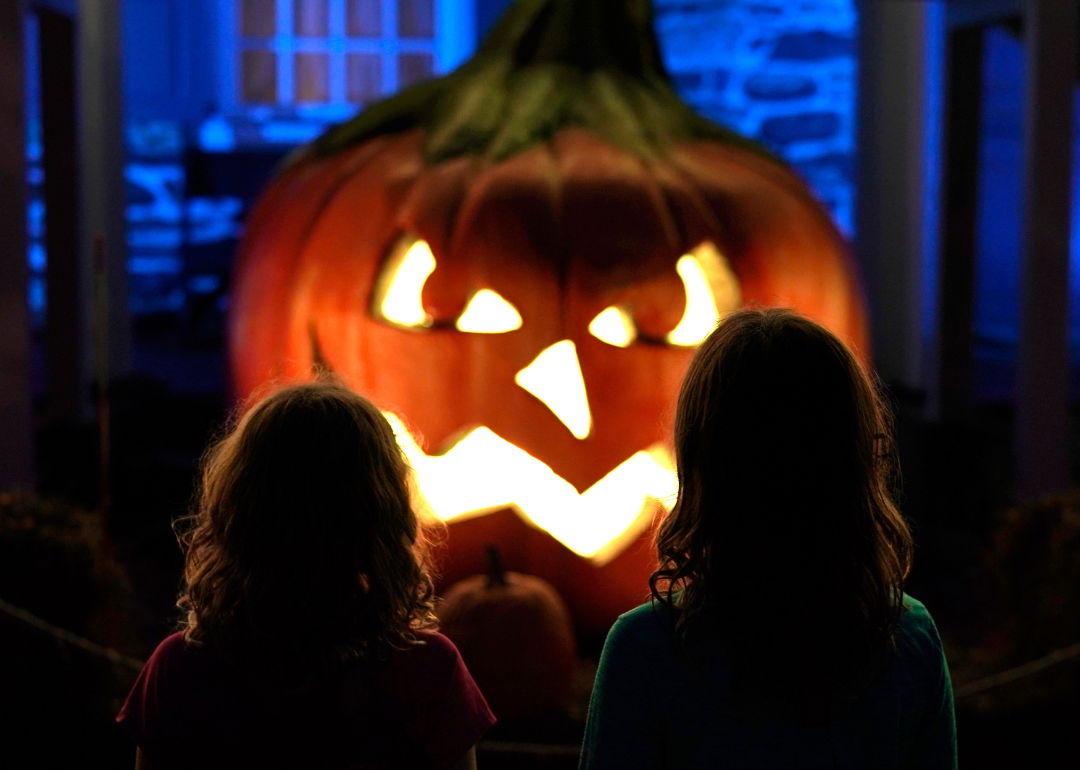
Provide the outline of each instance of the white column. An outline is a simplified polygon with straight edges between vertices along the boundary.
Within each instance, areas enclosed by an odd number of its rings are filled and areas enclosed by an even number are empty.
[[[124,164],[124,124],[121,31],[122,0],[78,0],[78,97],[80,196],[80,241],[81,295],[84,321],[81,353],[85,400],[80,410],[85,418],[92,416],[89,394],[93,375],[92,321],[94,312],[92,264],[94,237],[103,234],[106,242],[109,303],[108,349],[112,376],[125,374],[130,366],[130,322],[128,310]]]
[[[0,234],[0,390],[0,492],[15,488],[33,488],[33,427],[29,372],[29,346],[26,298],[27,284],[25,125],[24,14],[26,5],[20,0],[0,2]]]
[[[880,376],[888,383],[914,389],[933,388],[935,378],[925,370],[924,339],[928,317],[932,322],[934,254],[936,238],[928,237],[928,224],[935,224],[927,201],[936,201],[937,180],[932,161],[938,154],[939,132],[936,127],[938,105],[928,105],[927,92],[941,93],[942,6],[936,2],[884,2],[864,0],[859,5],[858,151],[855,247],[869,299],[874,358]]]
[[[1068,305],[1073,127],[1073,92],[1077,71],[1077,5],[1075,0],[1024,0],[1024,36],[1026,60],[1024,143],[1024,179],[1022,237],[1020,342],[1017,381],[1016,443],[1017,495],[1023,501],[1068,489],[1067,430],[1069,391]]]

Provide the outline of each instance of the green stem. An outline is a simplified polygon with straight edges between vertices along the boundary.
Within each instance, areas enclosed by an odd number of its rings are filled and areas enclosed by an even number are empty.
[[[642,78],[660,77],[666,80],[667,76],[653,27],[652,9],[650,0],[520,0],[506,12],[478,51],[478,56],[510,55],[517,69],[534,64],[563,64],[585,71],[607,68]]]
[[[432,165],[463,155],[477,155],[500,161],[551,139],[559,130],[572,125],[592,132],[609,143],[645,159],[660,157],[672,143],[698,139],[737,143],[764,153],[760,147],[696,114],[676,94],[667,75],[653,27],[651,0],[519,0],[509,8],[473,58],[444,78],[421,83],[372,106],[347,123],[330,130],[316,143],[315,150],[326,155],[376,136],[420,128],[426,131],[425,159]]]

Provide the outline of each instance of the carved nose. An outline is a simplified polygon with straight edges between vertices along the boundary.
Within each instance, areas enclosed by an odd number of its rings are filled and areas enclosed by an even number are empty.
[[[516,374],[515,382],[546,405],[577,439],[585,439],[591,431],[591,416],[586,389],[575,346],[571,340],[562,340],[546,348],[529,364]]]

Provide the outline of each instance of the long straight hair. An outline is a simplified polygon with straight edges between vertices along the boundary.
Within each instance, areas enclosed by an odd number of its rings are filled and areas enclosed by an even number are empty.
[[[890,493],[894,467],[890,415],[875,385],[850,350],[829,331],[790,310],[771,309],[734,312],[704,341],[690,365],[679,396],[674,439],[680,490],[676,505],[658,529],[656,541],[660,565],[650,580],[652,596],[676,614],[676,635],[686,641],[698,626],[716,629],[715,639],[730,654],[734,701],[755,710],[802,719],[827,712],[829,704],[856,699],[891,659],[912,552],[911,534]]]
[[[410,501],[409,466],[386,419],[371,402],[336,382],[324,381],[282,388],[247,409],[226,436],[211,447],[204,458],[200,494],[194,514],[181,524],[181,542],[185,552],[184,586],[179,603],[187,640],[208,646],[240,666],[261,673],[261,683],[287,690],[302,689],[356,661],[375,662],[415,642],[414,630],[434,626],[434,595],[424,535]]]

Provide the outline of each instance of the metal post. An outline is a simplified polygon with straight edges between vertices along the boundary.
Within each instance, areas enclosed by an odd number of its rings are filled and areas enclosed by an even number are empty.
[[[81,361],[82,385],[81,416],[89,422],[95,413],[90,398],[94,364],[91,336],[93,307],[93,268],[94,240],[100,233],[107,244],[110,307],[108,332],[111,374],[124,374],[129,367],[131,330],[127,302],[127,284],[123,120],[123,86],[121,56],[121,0],[78,0],[78,14],[80,213],[80,250],[82,323],[81,328]]]
[[[1069,389],[1068,311],[1073,125],[1073,92],[1077,71],[1077,5],[1075,0],[1026,0],[1024,4],[1024,34],[1027,60],[1024,135],[1024,214],[1022,224],[1021,310],[1017,390],[1016,440],[1017,495],[1021,501],[1063,491],[1068,488],[1067,433]]]

